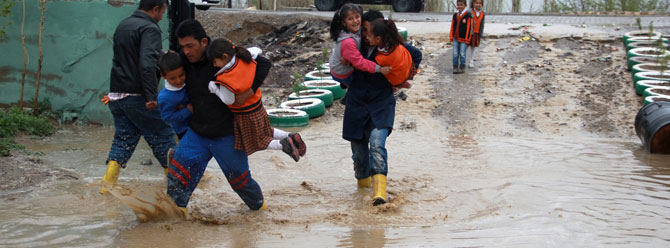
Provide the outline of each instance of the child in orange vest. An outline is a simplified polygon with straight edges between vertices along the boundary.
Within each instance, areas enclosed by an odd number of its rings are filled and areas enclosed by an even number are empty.
[[[478,47],[480,44],[480,40],[483,35],[484,26],[485,18],[485,14],[482,8],[483,4],[483,0],[471,0],[470,6],[473,18],[474,24],[473,34],[470,43],[470,59],[469,66],[470,68],[474,67],[475,47]]]
[[[408,50],[404,47],[403,39],[398,32],[393,20],[378,19],[371,22],[369,29],[366,33],[366,38],[370,46],[377,46],[377,54],[374,60],[381,66],[391,66],[391,72],[384,75],[389,82],[396,88],[409,88],[410,84],[406,81],[412,78],[416,73],[416,69],[413,65],[412,57]]]
[[[306,152],[306,146],[299,133],[290,133],[271,127],[267,113],[262,104],[262,96],[260,88],[242,104],[235,105],[235,95],[242,93],[251,88],[255,76],[256,66],[254,58],[262,52],[259,48],[245,48],[235,45],[227,39],[216,39],[208,46],[207,57],[213,60],[214,66],[222,68],[216,73],[216,82],[210,81],[209,90],[220,98],[229,108],[234,115],[234,133],[235,137],[234,148],[245,151],[249,155],[257,151],[266,149],[281,150],[286,153],[297,162]]]
[[[471,14],[465,10],[467,0],[457,0],[457,8],[458,12],[454,14],[452,19],[449,39],[453,42],[453,74],[459,74],[464,72],[466,60],[466,49],[471,40],[473,25],[473,19]]]

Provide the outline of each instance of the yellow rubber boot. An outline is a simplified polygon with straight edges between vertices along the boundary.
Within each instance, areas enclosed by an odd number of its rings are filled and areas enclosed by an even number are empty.
[[[187,219],[188,213],[188,209],[185,207],[177,207],[183,212],[184,216],[183,214],[184,219]]]
[[[357,178],[357,183],[359,188],[368,188],[372,186],[372,181],[371,177],[366,177],[368,178],[358,179]]]
[[[379,205],[384,204],[387,202],[387,196],[386,189],[387,179],[385,175],[379,174],[377,174],[372,177],[373,189],[373,205],[375,206]]]
[[[264,201],[262,205],[258,210],[260,211],[261,210],[266,210],[268,207],[266,203],[266,201]]]
[[[163,167],[166,178],[168,178],[168,173],[169,175],[168,168],[164,168]]]
[[[103,183],[101,187],[100,192],[102,194],[106,194],[107,190],[104,185],[107,185],[112,186],[116,184],[119,176],[121,166],[118,162],[111,160],[107,163],[107,169],[105,174],[103,178]]]

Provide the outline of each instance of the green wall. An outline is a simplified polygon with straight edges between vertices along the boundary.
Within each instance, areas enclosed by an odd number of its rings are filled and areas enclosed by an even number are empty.
[[[62,121],[76,116],[79,121],[111,124],[112,118],[107,107],[99,102],[100,97],[108,92],[112,57],[113,33],[118,23],[136,10],[138,1],[130,0],[73,0],[69,1],[47,1],[42,42],[43,58],[40,85],[39,100],[49,99],[54,111],[59,114]],[[12,16],[5,18],[0,18],[0,22],[12,22],[6,29],[7,36],[0,42],[0,104],[15,104],[20,100],[21,75],[23,71],[23,57],[20,32],[22,12],[22,2],[17,0],[11,10]],[[38,0],[26,0],[25,35],[29,61],[25,81],[24,102],[34,98],[37,67],[39,57],[38,42],[39,26],[41,13]],[[160,23],[163,34],[163,50],[168,49],[168,23],[167,14]]]

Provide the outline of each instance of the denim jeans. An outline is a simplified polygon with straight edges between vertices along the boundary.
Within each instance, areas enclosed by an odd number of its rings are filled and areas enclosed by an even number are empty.
[[[352,157],[354,164],[355,177],[358,179],[363,179],[378,174],[387,175],[388,170],[387,155],[387,151],[385,147],[385,143],[389,133],[389,128],[384,128],[380,129],[374,128],[367,136],[365,139],[359,142],[351,141]]]
[[[250,209],[255,210],[261,208],[264,200],[260,186],[253,178],[249,170],[248,159],[246,152],[234,149],[234,144],[235,136],[232,135],[214,138],[209,138],[201,136],[188,128],[175,153],[173,158],[170,162],[168,169],[168,188],[167,192],[179,207],[186,207],[192,194],[203,175],[209,161],[213,156],[216,160],[224,175],[233,189]]]
[[[118,100],[109,102],[109,107],[114,119],[115,131],[113,140],[108,157],[108,161],[113,160],[125,167],[125,165],[132,155],[142,135],[151,148],[154,155],[163,168],[167,168],[167,153],[169,149],[175,147],[174,132],[170,126],[162,120],[158,108],[150,110],[145,107],[145,101],[144,97],[138,96],[131,96]]]
[[[465,65],[466,63],[466,51],[467,47],[468,47],[466,43],[459,42],[456,38],[454,38],[453,43],[453,58],[452,62],[454,67],[458,66],[460,61],[460,65]]]

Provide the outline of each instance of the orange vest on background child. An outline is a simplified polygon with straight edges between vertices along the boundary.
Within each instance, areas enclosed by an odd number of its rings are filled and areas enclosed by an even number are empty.
[[[483,22],[485,14],[483,10],[481,11],[479,11],[479,15],[477,15],[477,11],[473,10],[472,9],[472,14],[474,22],[474,27],[473,29],[474,33],[481,34],[483,30]]]
[[[409,52],[403,45],[399,45],[389,51],[378,50],[378,53],[375,58],[376,62],[381,66],[391,66],[392,68],[391,72],[385,75],[384,75],[392,85],[396,86],[401,84],[408,80],[410,72],[411,67],[413,66],[411,54]]]
[[[238,58],[237,57],[235,63],[228,69],[217,75],[216,79],[216,83],[225,87],[236,95],[244,92],[251,88],[255,75],[256,67],[256,63],[253,59],[250,64]],[[261,102],[262,94],[259,88],[255,93],[255,94],[248,98],[243,104],[238,106],[234,105],[228,105],[229,109],[234,113],[239,113],[252,112],[257,110],[262,106]]]
[[[455,39],[459,42],[468,44],[471,38],[473,29],[473,20],[472,16],[468,11],[464,11],[462,15],[458,12],[454,14],[452,19],[449,40],[452,41]]]

